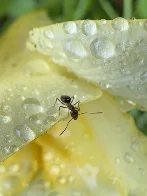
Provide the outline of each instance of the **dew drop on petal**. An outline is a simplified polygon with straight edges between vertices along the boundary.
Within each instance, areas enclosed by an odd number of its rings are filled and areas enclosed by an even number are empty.
[[[72,22],[65,22],[63,25],[64,32],[68,34],[73,34],[77,32],[77,28],[76,23]]]
[[[36,136],[32,129],[26,125],[19,125],[15,127],[14,130],[15,135],[21,139],[25,141],[31,141],[36,138],[34,137]]]
[[[82,25],[82,30],[83,34],[87,35],[91,35],[95,34],[97,29],[96,26],[95,22],[94,22],[91,20],[85,20]]]
[[[106,59],[114,56],[115,52],[115,44],[110,40],[106,38],[96,38],[95,41],[94,39],[90,45],[90,49],[93,56],[97,58],[101,57]]]
[[[74,41],[69,41],[65,42],[64,47],[65,52],[67,55],[68,56],[74,59],[80,59],[84,58],[87,54],[87,53],[84,47],[80,41],[76,41],[76,40]]]
[[[22,104],[22,108],[24,111],[26,115],[31,116],[35,114],[42,113],[44,112],[44,109],[41,105],[39,101],[33,98],[28,98],[24,100]]]
[[[9,123],[12,119],[11,117],[6,115],[7,114],[0,114],[0,124],[5,124]]]
[[[129,26],[128,21],[126,19],[119,17],[115,19],[112,21],[112,26],[114,29],[115,30],[120,31],[124,31],[128,30]]]
[[[126,152],[124,156],[124,158],[125,162],[130,163],[135,163],[135,161],[131,153],[127,152]]]

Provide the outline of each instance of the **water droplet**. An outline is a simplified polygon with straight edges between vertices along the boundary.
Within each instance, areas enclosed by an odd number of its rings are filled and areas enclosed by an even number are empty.
[[[140,78],[142,81],[146,80],[147,78],[147,71],[143,71],[145,72],[141,73]]]
[[[52,39],[54,38],[54,36],[53,32],[49,29],[45,29],[44,32],[44,34],[47,38]]]
[[[120,159],[118,158],[116,158],[115,161],[116,164],[119,164],[120,163]]]
[[[15,189],[18,185],[20,181],[20,179],[16,176],[9,176],[5,177],[5,178],[0,180],[1,187],[5,190],[10,191],[14,189],[15,186]]]
[[[139,168],[139,172],[144,175],[145,173],[144,169],[143,168]]]
[[[124,31],[128,30],[129,26],[128,21],[123,18],[119,17],[115,19],[112,21],[112,27],[115,29],[113,30]]]
[[[39,42],[38,49],[42,48],[41,49],[42,51],[42,49],[46,50],[48,51],[46,52],[51,51],[49,50],[53,48],[52,43],[48,40],[50,39],[46,39],[42,37],[40,38],[38,44]]]
[[[95,22],[94,22],[91,20],[85,20],[82,25],[82,30],[83,34],[87,35],[91,35],[95,34],[97,29],[96,26]]]
[[[26,125],[18,125],[20,126],[16,126],[14,130],[15,134],[15,135],[19,137],[25,141],[30,141],[34,140],[36,135],[35,134],[32,130],[31,128]]]
[[[138,151],[138,144],[136,142],[132,142],[131,147],[132,150],[136,152]]]
[[[44,160],[46,161],[50,161],[54,158],[53,153],[49,152],[46,152],[43,157]]]
[[[59,169],[58,165],[52,165],[50,169],[49,170],[50,175],[54,176],[58,176],[60,173],[60,167]]]
[[[23,101],[22,107],[26,115],[31,116],[35,114],[42,113],[44,112],[44,109],[41,105],[39,101],[33,98],[27,98],[27,99]]]
[[[72,182],[76,179],[72,176],[68,176],[67,179],[68,182]]]
[[[20,169],[20,165],[16,163],[13,164],[8,166],[8,171],[11,173],[15,173],[19,171]]]
[[[11,117],[6,115],[7,114],[2,113],[4,114],[0,114],[0,124],[5,124],[9,123],[12,119]]]
[[[49,127],[55,124],[56,120],[57,119],[53,116],[48,116],[45,120],[44,122],[44,126],[48,128]]]
[[[90,46],[90,49],[93,56],[97,58],[101,57],[104,58],[109,58],[113,56],[114,56],[115,52],[115,47],[114,43],[110,40],[106,38],[95,38],[97,39],[93,40]]]
[[[11,136],[6,134],[5,136],[5,140],[4,138],[5,142],[10,143],[13,141],[12,137]]]
[[[61,176],[57,178],[57,182],[63,185],[65,185],[67,182],[66,177],[62,176]]]
[[[32,124],[41,125],[42,125],[42,118],[41,120],[42,115],[34,115],[29,118],[29,119]]]
[[[102,19],[100,20],[101,24],[106,24],[107,21],[104,19]]]
[[[11,145],[9,150],[10,150],[11,153],[17,152],[19,149],[16,145]]]
[[[80,59],[84,58],[87,54],[85,49],[81,42],[77,41],[67,41],[66,43],[65,41],[64,47],[65,53],[70,57],[74,59]]]
[[[76,23],[72,22],[65,22],[63,25],[64,32],[68,34],[73,34],[77,32],[77,28]]]
[[[131,153],[127,152],[126,154],[125,152],[124,159],[127,163],[135,163],[135,161]]]
[[[144,23],[144,29],[147,30],[147,19]]]

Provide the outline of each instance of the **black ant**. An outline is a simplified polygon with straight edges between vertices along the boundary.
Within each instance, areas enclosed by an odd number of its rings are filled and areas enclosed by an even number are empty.
[[[61,99],[57,98],[56,99],[54,106],[55,106],[55,105],[58,100],[59,102],[66,106],[60,106],[59,109],[59,116],[60,114],[60,109],[63,108],[68,108],[68,112],[69,112],[72,118],[69,120],[64,130],[59,134],[62,135],[64,133],[67,128],[69,123],[73,120],[77,120],[78,116],[78,115],[85,114],[88,112],[82,113],[79,114],[80,108],[79,103],[80,105],[80,101],[77,101],[76,103],[72,104],[73,100],[74,100],[74,96],[72,97],[67,96],[69,95],[63,95],[59,98]],[[90,114],[96,114],[101,113],[103,112],[99,112],[95,113],[87,113]],[[75,106],[77,103],[78,107],[75,107]]]

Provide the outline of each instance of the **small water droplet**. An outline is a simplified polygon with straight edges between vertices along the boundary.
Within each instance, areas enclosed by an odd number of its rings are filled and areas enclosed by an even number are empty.
[[[138,144],[136,142],[132,142],[131,147],[132,150],[136,152],[138,151]]]
[[[44,34],[47,38],[52,39],[54,38],[54,35],[52,31],[50,30],[52,29],[45,29],[44,32]]]
[[[68,176],[67,179],[68,182],[72,182],[76,179],[72,176]]]
[[[8,171],[11,173],[15,173],[19,171],[20,169],[20,165],[16,163],[13,164],[8,166]]]
[[[142,81],[147,80],[147,71],[143,71],[145,72],[141,73],[140,78]]]
[[[14,187],[17,187],[20,181],[20,180],[17,176],[11,175],[12,176],[8,176],[3,179],[0,180],[1,187],[5,190],[10,191],[14,189]]]
[[[124,156],[124,160],[128,163],[135,163],[135,161],[131,153],[127,152],[126,152]]]
[[[46,152],[43,157],[44,160],[47,161],[51,161],[54,157],[53,153],[49,152]]]
[[[129,26],[128,21],[123,18],[119,17],[115,19],[112,21],[112,27],[115,29],[113,30],[124,31],[128,30]]]
[[[26,115],[31,116],[35,114],[42,113],[44,112],[44,109],[41,105],[39,101],[33,98],[27,98],[27,99],[23,101],[22,106],[23,109]]]
[[[49,116],[45,119],[44,123],[44,127],[48,127],[47,128],[55,124],[56,120],[57,119],[53,116]]]
[[[94,39],[90,45],[90,49],[93,56],[97,58],[102,57],[102,58],[106,58],[106,59],[111,57],[114,56],[115,52],[115,47],[114,43],[110,40],[106,38],[96,38],[95,41]]]
[[[52,165],[50,169],[48,170],[50,175],[54,176],[58,176],[60,173],[60,167],[59,169],[58,165]]]
[[[0,115],[0,124],[5,124],[9,123],[12,119],[9,115],[8,117],[5,113],[1,114]]]
[[[147,19],[144,23],[144,29],[147,30]]]
[[[60,184],[64,185],[68,182],[67,181],[66,177],[62,176],[61,176],[57,178],[57,182]]]
[[[13,153],[18,151],[20,149],[14,144],[10,146],[10,152]]]
[[[101,24],[106,24],[107,21],[104,19],[102,19],[100,20]]]
[[[119,164],[120,163],[120,159],[118,158],[116,158],[115,161],[116,164]]]
[[[143,168],[139,168],[139,172],[144,175],[145,173],[144,169]]]
[[[66,43],[65,41],[63,48],[64,46],[64,50],[66,54],[70,57],[74,59],[80,59],[84,58],[87,54],[87,53],[84,47],[80,41],[67,41]]]
[[[15,135],[24,140],[25,141],[30,141],[34,140],[36,135],[35,134],[32,130],[31,128],[26,125],[19,125],[15,127],[14,131]]]
[[[75,22],[70,22],[72,21],[69,22],[65,22],[63,25],[64,32],[68,34],[73,34],[77,32],[77,27]]]
[[[94,35],[95,34],[97,29],[96,26],[95,22],[94,22],[91,20],[85,20],[82,25],[82,30],[83,34],[88,35]]]

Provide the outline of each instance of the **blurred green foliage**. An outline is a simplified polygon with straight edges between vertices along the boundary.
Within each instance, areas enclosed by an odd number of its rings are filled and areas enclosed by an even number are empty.
[[[39,9],[44,9],[48,14],[51,19],[55,22],[59,22],[71,20],[90,19],[112,19],[121,16],[128,19],[133,17],[138,18],[147,18],[147,0],[0,0],[0,33],[2,34],[15,19],[20,16],[28,12],[33,11]],[[142,112],[136,109],[129,112],[134,118],[138,128],[142,131],[147,135],[147,112]]]

